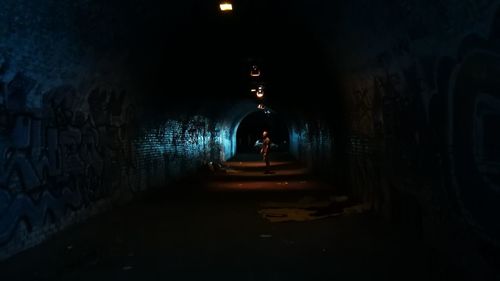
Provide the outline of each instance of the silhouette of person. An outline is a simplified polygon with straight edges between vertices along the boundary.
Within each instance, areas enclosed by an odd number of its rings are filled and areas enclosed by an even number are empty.
[[[269,155],[271,147],[271,141],[269,137],[268,138],[268,133],[269,132],[265,131],[263,133],[263,138],[261,151],[260,152],[263,156],[263,160],[265,161],[266,167],[265,172],[266,174],[270,174],[271,173],[270,166],[270,162]]]

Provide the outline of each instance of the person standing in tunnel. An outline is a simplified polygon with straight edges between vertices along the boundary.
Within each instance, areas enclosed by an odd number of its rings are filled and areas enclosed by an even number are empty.
[[[268,132],[266,131],[263,132],[263,136],[262,147],[260,152],[263,156],[263,160],[265,161],[266,166],[265,170],[265,174],[269,174],[271,173],[270,166],[271,166],[270,163],[269,155],[271,146],[271,141],[269,137],[268,136]]]

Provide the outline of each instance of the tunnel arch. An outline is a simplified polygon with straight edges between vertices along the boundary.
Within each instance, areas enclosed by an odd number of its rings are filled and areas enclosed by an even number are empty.
[[[219,114],[217,118],[218,122],[218,129],[221,133],[221,142],[225,152],[222,160],[226,161],[235,156],[237,152],[238,132],[240,126],[245,119],[253,114],[261,112],[254,101],[248,100],[244,101],[219,104]],[[286,129],[288,135],[283,139],[286,139],[288,145],[286,150],[292,154],[298,149],[293,147],[299,143],[298,139],[302,136],[297,133],[302,125],[307,123],[299,113],[288,110],[268,108],[271,112],[273,114],[277,115]]]
[[[290,132],[290,127],[278,112],[268,109],[255,111],[246,115],[240,122],[236,129],[236,153],[253,153],[257,152],[256,142],[261,139],[261,135],[263,131],[267,131],[273,144],[273,151],[278,152],[289,152]]]

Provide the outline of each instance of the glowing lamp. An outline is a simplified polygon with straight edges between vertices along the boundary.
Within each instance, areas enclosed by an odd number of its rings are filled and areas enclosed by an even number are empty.
[[[224,12],[231,11],[233,10],[232,4],[227,2],[224,2],[220,4],[220,10]]]
[[[259,90],[256,94],[257,98],[259,98],[259,99],[264,97],[264,92]]]
[[[257,108],[261,110],[264,110],[265,108],[266,107],[262,104],[259,104]]]
[[[259,77],[261,75],[260,70],[256,67],[258,66],[253,66],[251,71],[250,73],[252,77]]]
[[[257,92],[257,89],[251,89],[251,92]]]

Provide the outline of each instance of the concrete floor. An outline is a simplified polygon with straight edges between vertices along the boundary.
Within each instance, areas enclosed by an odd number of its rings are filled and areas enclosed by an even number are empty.
[[[336,198],[335,188],[314,180],[296,163],[287,161],[275,162],[275,175],[263,175],[261,162],[242,162],[238,160],[227,164],[227,172],[216,174],[205,180],[180,183],[167,189],[151,191],[142,198],[62,232],[41,245],[20,254],[0,265],[1,280],[361,280],[430,280],[430,264],[427,251],[418,239],[402,234],[368,212],[363,213],[341,214],[336,207],[337,216],[309,221],[272,223],[258,213],[266,206],[283,206],[300,207],[305,202],[319,202],[328,198]]]

